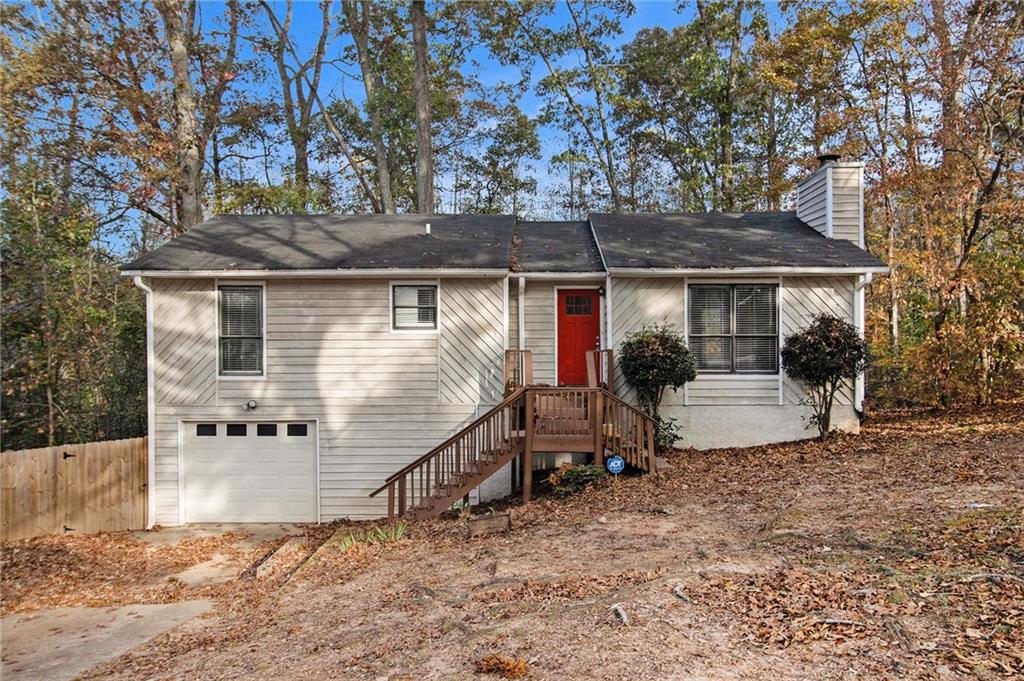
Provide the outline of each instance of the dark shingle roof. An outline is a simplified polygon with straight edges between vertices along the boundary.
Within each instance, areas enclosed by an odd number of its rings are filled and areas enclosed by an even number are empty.
[[[605,272],[589,222],[537,221],[524,221],[517,225],[515,242],[513,248],[513,267],[516,271],[533,272]]]
[[[884,267],[884,263],[851,242],[839,239],[828,239],[800,220],[791,212],[760,212],[735,214],[712,213],[700,214],[594,214],[590,216],[608,268],[640,268],[683,269],[769,267]]]
[[[495,215],[378,215],[360,216],[338,215],[271,215],[257,216],[226,215],[213,218],[124,266],[124,270],[171,270],[180,271],[230,270],[439,269],[508,269],[515,217]],[[425,223],[431,223],[431,235],[425,235]]]

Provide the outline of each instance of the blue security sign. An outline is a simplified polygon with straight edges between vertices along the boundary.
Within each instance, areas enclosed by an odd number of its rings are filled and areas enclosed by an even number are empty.
[[[619,456],[615,455],[607,459],[606,464],[608,471],[614,475],[618,475],[624,470],[625,464],[624,460]]]

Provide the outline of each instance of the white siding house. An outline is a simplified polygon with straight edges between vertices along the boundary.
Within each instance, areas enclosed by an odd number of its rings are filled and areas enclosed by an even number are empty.
[[[151,523],[167,524],[220,521],[324,521],[342,517],[373,518],[387,513],[385,499],[368,497],[388,477],[456,433],[504,399],[503,365],[506,348],[531,350],[536,384],[578,385],[583,352],[592,348],[613,348],[645,324],[670,323],[682,331],[702,364],[697,380],[666,398],[662,410],[682,427],[684,447],[742,446],[808,437],[804,388],[781,372],[777,354],[786,337],[806,326],[816,314],[831,313],[863,328],[863,288],[886,267],[863,250],[862,167],[829,161],[800,186],[798,213],[593,215],[586,222],[520,222],[511,216],[221,216],[124,266],[148,296]],[[842,391],[834,418],[839,428],[856,432],[863,389],[860,381]],[[510,465],[472,492],[472,501],[508,493]],[[631,389],[617,372],[616,394],[630,401]]]

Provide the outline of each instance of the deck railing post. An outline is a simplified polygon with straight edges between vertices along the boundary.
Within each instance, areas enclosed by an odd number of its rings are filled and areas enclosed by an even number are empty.
[[[593,394],[592,413],[592,419],[594,438],[594,464],[597,466],[603,466],[604,460],[604,420],[605,400],[604,393],[599,390]]]
[[[653,420],[647,420],[646,424],[648,448],[648,472],[652,474],[656,472],[656,454],[655,425]]]
[[[403,475],[398,482],[398,516],[400,517],[404,515],[406,510],[406,476]]]
[[[533,439],[535,422],[534,413],[534,391],[527,389],[525,397],[526,398],[525,419],[524,468],[523,471],[523,502],[529,502],[532,492]]]
[[[394,520],[395,510],[394,506],[395,502],[395,487],[394,482],[388,485],[387,491],[388,495],[387,499],[388,513],[388,517],[389,521]]]

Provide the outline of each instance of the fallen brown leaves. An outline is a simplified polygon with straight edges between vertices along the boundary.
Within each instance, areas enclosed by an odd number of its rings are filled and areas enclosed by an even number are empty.
[[[476,673],[487,674],[498,674],[504,678],[515,679],[523,677],[527,675],[529,670],[527,661],[522,658],[509,658],[494,654],[490,654],[476,661],[475,666]]]
[[[496,591],[489,591],[478,598],[494,603],[533,601],[564,601],[590,598],[628,586],[633,586],[646,583],[658,578],[662,571],[646,571],[630,570],[614,574],[601,576],[591,575],[575,575],[552,581],[528,580],[521,584],[511,585]]]
[[[240,550],[236,544],[243,534],[229,532],[218,535],[186,539],[165,545],[153,545],[136,539],[129,533],[107,533],[92,535],[52,535],[4,544],[0,549],[0,582],[4,595],[2,609],[3,614],[64,606],[109,606],[136,603],[161,603],[211,595],[206,592],[199,594],[169,576],[219,555],[242,566],[255,559],[255,552]]]

